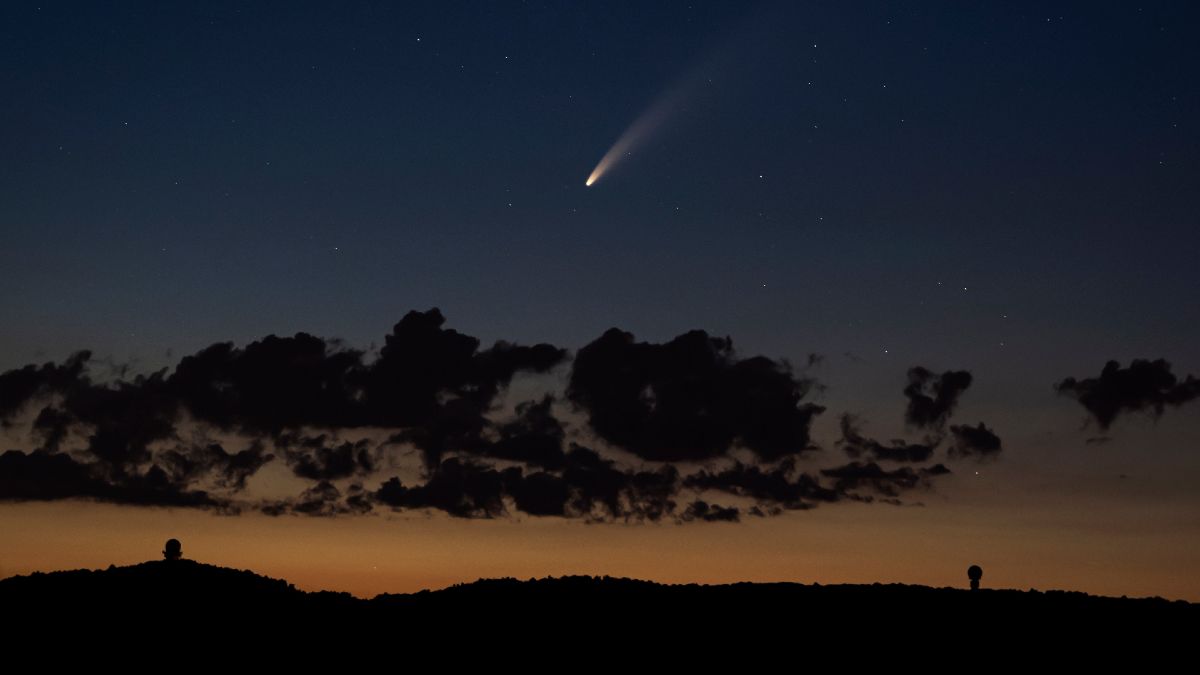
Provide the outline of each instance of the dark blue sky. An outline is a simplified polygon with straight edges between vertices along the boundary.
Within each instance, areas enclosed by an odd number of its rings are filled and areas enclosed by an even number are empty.
[[[366,347],[408,310],[440,306],[450,324],[474,335],[581,346],[612,325],[658,340],[698,327],[730,336],[745,350],[792,357],[848,352],[894,365],[892,378],[922,359],[1033,376],[1058,361],[1096,369],[1104,358],[1163,357],[1197,366],[1197,222],[1200,169],[1197,10],[1191,3],[815,3],[748,6],[737,3],[336,3],[6,3],[1,23],[0,208],[4,368],[84,348],[153,366],[217,340],[309,331]],[[615,138],[665,90],[689,77],[702,79],[661,130],[593,189],[582,182]]]

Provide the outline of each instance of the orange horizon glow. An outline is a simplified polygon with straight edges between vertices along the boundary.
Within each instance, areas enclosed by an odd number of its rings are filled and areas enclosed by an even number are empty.
[[[359,597],[442,588],[483,578],[511,577],[520,579],[581,575],[625,577],[668,583],[796,582],[805,583],[897,583],[966,588],[968,564],[982,564],[984,588],[1077,590],[1100,595],[1156,596],[1200,602],[1200,582],[1189,572],[1200,558],[1200,544],[1193,538],[1184,543],[1167,528],[1161,533],[1142,533],[1116,509],[1097,515],[1130,532],[1130,541],[1115,541],[1111,531],[1077,531],[1067,538],[1054,528],[1022,526],[995,505],[963,505],[958,508],[909,508],[852,504],[730,524],[592,524],[548,518],[466,520],[420,513],[341,518],[270,517],[262,515],[222,516],[197,511],[152,509],[77,502],[11,504],[0,507],[0,578],[40,571],[128,565],[159,558],[166,538],[180,538],[185,558],[285,579],[303,590],[347,592]]]

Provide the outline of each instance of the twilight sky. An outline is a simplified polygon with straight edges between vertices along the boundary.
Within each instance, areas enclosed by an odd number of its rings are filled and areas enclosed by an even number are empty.
[[[886,581],[964,586],[966,565],[982,564],[985,585],[1200,599],[1200,382],[1200,228],[1200,8],[1188,2],[691,3],[5,3],[0,16],[0,283],[0,575],[141,561],[175,535],[189,557],[362,595],[442,586],[479,577],[608,574],[668,581]],[[607,170],[590,188],[584,183],[608,152]]]

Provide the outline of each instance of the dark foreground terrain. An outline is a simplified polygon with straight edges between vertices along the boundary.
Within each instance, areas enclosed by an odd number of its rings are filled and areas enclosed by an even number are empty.
[[[544,656],[548,650],[581,649],[599,659],[669,647],[691,658],[728,658],[753,649],[801,657],[805,650],[850,649],[845,655],[852,662],[865,658],[880,659],[890,648],[915,659],[918,654],[1010,651],[1015,648],[1077,650],[1088,653],[1190,650],[1200,627],[1200,605],[1179,601],[1101,597],[1064,591],[969,590],[905,585],[806,585],[790,583],[742,583],[722,585],[667,585],[621,578],[580,576],[534,580],[493,579],[411,594],[385,594],[366,601],[343,593],[299,591],[285,581],[186,560],[149,562],[125,567],[32,574],[0,580],[0,603],[9,631],[51,626],[62,636],[222,635],[221,639],[265,646],[270,636],[286,635],[292,644],[343,649],[347,638],[369,644],[379,636],[401,641],[407,649],[459,649],[455,658],[472,658],[471,645],[520,645]]]

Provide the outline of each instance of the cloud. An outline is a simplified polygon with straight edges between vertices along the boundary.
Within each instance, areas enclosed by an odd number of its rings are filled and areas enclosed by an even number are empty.
[[[223,430],[262,434],[277,434],[287,429],[308,425],[323,428],[358,426],[369,422],[359,397],[364,368],[361,351],[339,349],[337,345],[304,332],[291,337],[268,336],[239,350],[230,343],[217,343],[181,359],[169,379],[169,396],[197,419]]]
[[[480,352],[478,339],[441,327],[445,320],[435,308],[427,313],[409,312],[386,338],[379,358],[363,376],[364,409],[372,424],[377,426],[414,428],[422,431],[413,438],[425,452],[427,465],[434,466],[455,440],[476,438],[488,424],[484,416],[498,393],[518,371],[546,372],[567,358],[567,351],[544,343],[528,347],[501,341]]]
[[[478,339],[449,329],[438,309],[407,313],[390,331],[376,356],[304,332],[288,337],[268,336],[241,347],[222,341],[181,357],[173,368],[131,377],[128,368],[98,366],[84,350],[61,362],[31,365],[0,374],[0,421],[7,429],[23,423],[33,448],[0,455],[0,501],[83,499],[123,504],[326,517],[369,513],[377,509],[437,511],[459,518],[494,518],[518,515],[575,519],[590,522],[736,522],[745,514],[763,517],[850,499],[867,502],[875,492],[888,498],[928,483],[938,468],[863,474],[868,468],[801,471],[798,461],[818,454],[810,436],[811,421],[825,409],[806,398],[821,385],[796,373],[787,361],[735,354],[730,340],[694,330],[661,344],[636,342],[631,334],[613,328],[580,350],[572,363],[566,391],[548,391],[516,404],[510,414],[502,397],[517,373],[546,373],[568,361],[568,350],[547,344],[524,346],[501,340],[483,348]],[[934,446],[894,442],[890,447],[865,438],[844,418],[842,445],[855,457],[911,462],[928,460]],[[290,498],[268,500],[254,494],[252,478],[273,461],[304,482]],[[418,479],[389,477],[404,452],[419,453]],[[583,413],[581,420],[556,415],[557,408],[568,405]],[[106,381],[95,380],[95,372],[112,372]]]
[[[209,506],[228,503],[199,487],[207,485],[235,493],[244,489],[248,478],[276,456],[263,450],[270,441],[297,476],[320,482],[366,474],[376,469],[376,450],[365,441],[336,441],[324,433],[371,427],[400,428],[404,439],[417,444],[428,463],[436,463],[447,449],[487,451],[491,447],[483,436],[492,425],[486,415],[517,371],[544,372],[566,359],[567,351],[547,344],[523,346],[503,341],[481,350],[477,339],[442,327],[445,319],[436,308],[425,312],[409,312],[392,328],[377,359],[367,362],[363,352],[301,332],[292,337],[268,336],[241,348],[223,341],[181,358],[175,367],[125,380],[125,368],[110,369],[119,375],[113,382],[95,382],[90,375],[91,352],[79,351],[60,364],[31,365],[0,374],[0,424],[8,428],[35,403],[42,405],[30,427],[42,445],[31,460],[10,459],[6,466],[45,479],[46,491],[9,489],[10,495],[39,494],[156,504]],[[556,462],[553,445],[562,442],[546,403],[522,408],[519,418],[501,427],[492,455],[518,457],[540,450],[542,462]],[[200,423],[221,431],[250,437],[251,448],[230,454],[220,444],[184,442],[177,428],[183,423]],[[60,455],[72,433],[84,439],[85,446]],[[287,510],[304,511],[299,502]]]
[[[857,418],[847,412],[839,419],[842,436],[836,443],[850,456],[856,458],[866,454],[880,460],[917,463],[927,461],[932,455],[935,449],[940,442],[940,438],[929,438],[923,443],[908,443],[900,439],[891,440],[891,445],[885,445],[875,440],[862,436]]]
[[[543,471],[539,471],[508,481],[508,491],[514,500],[518,510],[533,516],[554,516],[567,517],[571,515],[568,506],[572,501],[573,490],[567,481],[562,476]]]
[[[187,483],[207,477],[213,480],[217,486],[235,491],[244,489],[248,478],[256,473],[261,467],[274,458],[274,454],[266,453],[261,440],[254,440],[249,447],[235,453],[228,453],[220,443],[210,443],[168,450],[160,454],[159,459],[169,470],[177,483]]]
[[[872,462],[864,463],[852,462],[840,467],[821,470],[821,475],[835,479],[834,490],[863,499],[862,495],[855,495],[854,490],[866,489],[887,497],[897,497],[903,492],[919,488],[929,488],[933,478],[951,473],[949,469],[942,464],[937,464],[931,467],[915,469],[908,466],[889,471]]]
[[[592,520],[609,519],[656,521],[672,513],[676,505],[673,499],[679,484],[679,472],[673,465],[665,465],[656,469],[622,469],[613,461],[602,457],[592,449],[574,444],[568,454],[568,461],[562,475],[571,488],[573,497],[569,505],[571,511]]]
[[[503,501],[506,480],[518,479],[521,472],[519,468],[508,469],[508,478],[505,473],[479,463],[452,458],[445,460],[435,467],[424,484],[408,488],[396,477],[389,479],[373,495],[378,502],[399,509],[411,509],[432,508],[441,510],[451,515],[464,518],[495,517],[503,515],[506,511]]]
[[[869,502],[876,500],[872,493],[889,498],[890,503],[901,503],[896,498],[905,492],[917,489],[929,489],[936,477],[949,474],[950,470],[941,464],[925,468],[904,467],[891,471],[881,468],[878,464],[853,462],[842,466],[819,470],[819,476],[798,471],[793,461],[789,459],[770,469],[738,463],[731,468],[715,473],[702,471],[687,478],[684,485],[699,490],[710,490],[753,499],[758,503],[748,512],[758,516],[778,515],[787,510],[804,510],[813,508],[821,503],[831,503],[846,500]],[[822,481],[822,477],[832,479],[832,483]]]
[[[157,465],[152,465],[142,472],[129,472],[116,476],[108,475],[100,464],[84,464],[65,454],[41,450],[25,453],[18,450],[9,450],[0,456],[0,501],[20,502],[71,499],[82,499],[142,506],[189,507],[222,510],[233,509],[232,505],[201,490],[190,490],[174,481],[166,471]]]
[[[572,445],[560,474],[540,471],[526,475],[519,466],[500,470],[475,461],[456,458],[447,459],[432,471],[423,485],[407,487],[396,476],[387,481],[373,495],[378,502],[396,509],[436,508],[456,517],[497,517],[508,513],[504,498],[511,497],[518,509],[532,515],[557,516],[597,521],[612,520],[636,521],[661,519],[674,513],[676,504],[673,498],[678,490],[679,478],[675,467],[667,466],[654,470],[626,470],[587,447]]]
[[[27,402],[47,393],[68,391],[80,382],[87,362],[91,357],[91,351],[79,351],[72,355],[61,365],[46,363],[39,367],[32,364],[0,374],[0,421],[5,427],[9,426],[11,417],[21,409]]]
[[[794,461],[788,459],[774,467],[768,468],[736,462],[732,467],[715,473],[704,470],[690,476],[684,481],[687,487],[702,491],[707,490],[718,491],[755,500],[761,506],[793,510],[810,509],[819,502],[834,502],[842,497],[838,492],[822,485],[818,479],[807,473],[798,472]]]
[[[1200,397],[1200,380],[1189,374],[1182,383],[1171,371],[1171,365],[1163,359],[1153,360],[1135,359],[1128,368],[1122,368],[1118,362],[1111,360],[1107,362],[1098,378],[1067,378],[1055,384],[1055,388],[1059,393],[1076,399],[1094,418],[1102,430],[1107,431],[1121,413],[1145,411],[1156,419],[1163,414],[1166,406],[1177,407]]]
[[[812,419],[825,408],[801,401],[815,383],[795,376],[789,364],[760,356],[742,359],[735,355],[730,338],[716,338],[696,329],[663,344],[635,342],[633,334],[613,328],[577,352],[567,392],[568,398],[587,414],[592,428],[600,438],[650,461],[689,461],[710,459],[727,453],[739,443],[767,461],[812,449],[809,433]]]
[[[904,388],[904,395],[909,399],[905,414],[906,422],[913,427],[941,429],[956,407],[960,396],[972,384],[972,375],[967,371],[947,371],[939,375],[917,365],[908,371],[909,384]]]
[[[690,503],[681,516],[681,521],[688,522],[699,520],[709,522],[739,522],[739,509],[735,507],[725,507],[715,504],[710,504],[702,500],[697,500]]]
[[[354,442],[345,441],[340,443],[330,442],[326,433],[311,438],[294,433],[289,433],[276,438],[277,443],[287,464],[291,467],[296,476],[319,481],[327,481],[350,477],[354,475],[370,473],[375,467],[375,460],[370,442],[364,439]]]
[[[483,442],[466,449],[481,456],[518,462],[551,470],[562,469],[566,462],[566,455],[563,449],[565,434],[564,425],[551,413],[554,396],[547,394],[539,401],[526,401],[517,405],[514,418],[497,425],[498,439],[493,442]]]
[[[421,448],[428,464],[435,465],[449,448],[477,440],[488,425],[485,415],[497,395],[518,371],[545,372],[566,359],[567,351],[547,344],[522,346],[502,341],[480,351],[478,339],[443,327],[445,319],[437,308],[424,312],[410,311],[394,326],[376,360],[365,364],[362,351],[343,348],[339,342],[300,333],[289,339],[270,336],[239,350],[228,343],[216,344],[193,356],[183,357],[170,380],[171,393],[198,418],[222,429],[273,434],[303,426],[331,429],[375,427],[408,429],[402,438]]]
[[[43,438],[43,447],[49,450],[57,450],[69,433],[72,417],[63,411],[52,406],[45,406],[39,413],[33,423],[33,431]]]
[[[949,450],[949,454],[954,457],[974,457],[978,459],[985,459],[992,458],[998,455],[1002,449],[1001,438],[981,422],[975,428],[968,425],[953,425],[949,428],[956,440]]]
[[[329,517],[352,514],[365,514],[373,509],[372,501],[360,483],[352,483],[345,494],[328,480],[322,480],[304,491],[299,497],[291,499],[271,501],[261,504],[258,508],[264,513],[271,516],[294,515],[302,515],[320,517]]]

